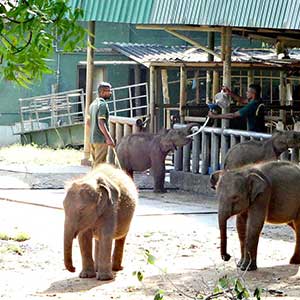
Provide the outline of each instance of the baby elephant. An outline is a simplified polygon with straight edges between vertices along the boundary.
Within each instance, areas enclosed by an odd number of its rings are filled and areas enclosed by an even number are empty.
[[[226,170],[237,168],[247,164],[260,162],[263,161],[277,160],[282,153],[290,148],[296,147],[300,147],[300,132],[292,131],[284,131],[282,132],[278,132],[272,135],[270,139],[263,141],[248,141],[240,143],[232,147],[228,152],[225,158],[224,167]]]
[[[91,277],[95,277],[97,271],[97,279],[104,280],[109,280],[113,278],[112,270],[117,271],[122,269],[121,265],[125,241],[130,225],[138,198],[137,190],[132,180],[124,171],[117,169],[111,165],[107,164],[102,164],[82,178],[74,181],[68,189],[63,203],[65,212],[64,243],[64,262],[67,269],[71,272],[75,272],[72,260],[72,243],[74,238],[78,235],[79,242],[82,259],[82,270],[79,277],[84,278]],[[92,255],[92,238],[95,237],[95,264]],[[111,259],[112,242],[114,238],[115,242],[113,256]]]
[[[133,177],[133,171],[145,171],[150,168],[154,178],[154,192],[162,193],[166,191],[164,187],[165,175],[165,160],[168,153],[176,148],[187,144],[192,141],[188,136],[192,127],[198,125],[192,122],[183,129],[177,129],[161,130],[158,134],[146,133],[141,133],[133,134],[123,137],[117,147],[117,154],[121,165],[124,170]]]
[[[227,219],[234,215],[237,215],[237,229],[240,242],[241,252],[241,259],[238,264],[241,270],[253,270],[257,269],[256,261],[259,236],[265,222],[277,224],[287,224],[294,229],[296,237],[296,244],[294,253],[290,261],[291,264],[300,264],[300,189],[299,185],[300,179],[300,168],[295,164],[284,161],[272,161],[254,165],[249,165],[243,168],[230,171],[218,171],[212,174],[211,179],[211,183],[216,185],[216,189],[219,206],[218,214],[221,239],[221,258],[226,261],[230,259],[230,255],[227,252],[227,246],[226,227]]]

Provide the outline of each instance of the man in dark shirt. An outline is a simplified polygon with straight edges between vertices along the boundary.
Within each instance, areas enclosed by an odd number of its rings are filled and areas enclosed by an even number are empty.
[[[110,84],[105,82],[101,82],[98,87],[98,96],[91,104],[89,108],[88,125],[90,128],[90,148],[93,161],[93,167],[94,167],[101,163],[105,163],[108,150],[108,146],[113,146],[114,148],[115,144],[108,130],[108,126],[109,110],[107,105],[106,100],[110,98],[112,93]]]
[[[265,132],[264,107],[264,105],[261,100],[260,95],[261,89],[259,85],[255,84],[250,84],[247,93],[247,97],[246,99],[240,96],[233,93],[228,87],[224,87],[223,90],[225,92],[229,95],[236,101],[242,104],[247,104],[239,110],[233,113],[220,114],[216,114],[210,111],[208,114],[209,117],[213,119],[232,119],[241,117],[245,117],[247,120],[247,126],[249,131],[261,132]]]

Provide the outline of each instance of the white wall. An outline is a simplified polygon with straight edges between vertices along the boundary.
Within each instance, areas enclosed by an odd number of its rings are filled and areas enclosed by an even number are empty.
[[[14,136],[13,131],[11,126],[0,126],[0,146],[4,146],[16,143],[20,143],[21,142],[20,137],[20,135],[15,135]]]

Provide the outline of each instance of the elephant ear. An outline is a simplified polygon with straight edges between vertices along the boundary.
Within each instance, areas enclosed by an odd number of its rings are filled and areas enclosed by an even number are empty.
[[[218,182],[221,177],[223,176],[225,171],[223,170],[218,170],[220,171],[216,171],[210,175],[210,185],[211,189],[215,190]]]
[[[288,149],[287,140],[286,136],[284,132],[278,131],[278,132],[274,134],[272,138],[273,140],[273,148],[275,151],[275,153],[279,155],[280,154]]]
[[[98,215],[102,215],[105,209],[110,206],[114,206],[114,204],[118,199],[120,195],[120,193],[116,187],[109,183],[105,180],[101,179],[97,179],[97,190],[98,194],[97,207],[97,211]]]
[[[268,184],[265,179],[264,179],[259,175],[255,173],[250,173],[247,177],[248,191],[250,204],[254,202],[257,197],[261,194],[265,192],[265,191],[268,186]]]

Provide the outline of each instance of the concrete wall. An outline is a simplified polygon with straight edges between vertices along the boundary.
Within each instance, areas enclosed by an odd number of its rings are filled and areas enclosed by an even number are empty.
[[[170,183],[181,190],[190,191],[201,194],[209,196],[215,196],[215,191],[210,188],[209,179],[209,175],[195,174],[188,172],[179,171],[171,170],[170,173]]]

